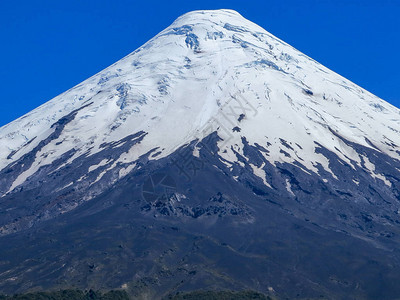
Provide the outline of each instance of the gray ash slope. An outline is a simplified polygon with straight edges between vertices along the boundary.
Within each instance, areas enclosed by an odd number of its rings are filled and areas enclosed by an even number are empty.
[[[105,70],[26,115],[0,129],[0,291],[7,293],[66,287],[105,289],[124,288],[139,298],[161,298],[169,293],[198,289],[252,289],[282,297],[297,298],[314,297],[368,299],[393,299],[400,294],[400,237],[400,114],[399,110],[319,64],[232,10],[192,12],[181,17],[142,47]]]

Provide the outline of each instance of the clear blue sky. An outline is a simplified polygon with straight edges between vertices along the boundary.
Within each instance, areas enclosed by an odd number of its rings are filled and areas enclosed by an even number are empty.
[[[191,10],[227,8],[235,9],[244,16],[323,64],[400,108],[400,20],[400,0],[304,0],[224,1],[214,0],[182,1],[166,0],[162,1],[94,0],[0,0],[0,36],[1,40],[0,55],[2,59],[0,70],[1,105],[0,112],[0,127],[24,114],[108,66],[134,50],[169,25],[180,15]]]

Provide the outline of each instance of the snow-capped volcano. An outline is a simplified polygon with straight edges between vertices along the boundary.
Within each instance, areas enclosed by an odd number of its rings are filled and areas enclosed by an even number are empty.
[[[315,153],[316,141],[349,163],[353,160],[361,166],[362,158],[333,134],[332,130],[348,140],[371,148],[375,146],[385,153],[395,158],[400,157],[396,144],[399,140],[400,116],[399,110],[319,64],[230,9],[218,11],[195,11],[178,18],[172,25],[134,52],[103,71],[57,97],[21,118],[3,127],[0,132],[1,158],[0,170],[5,168],[31,151],[55,131],[54,123],[75,110],[75,116],[56,137],[38,151],[32,165],[19,175],[11,185],[1,187],[7,193],[22,184],[43,166],[50,164],[72,149],[77,151],[64,163],[69,164],[84,153],[89,156],[100,151],[104,143],[117,142],[130,135],[140,132],[147,133],[140,144],[134,146],[121,156],[102,162],[112,169],[119,163],[133,163],[141,156],[156,148],[161,152],[155,159],[167,156],[183,145],[217,130],[224,141],[219,154],[230,163],[236,162],[236,157],[232,149],[234,144],[240,154],[243,147],[240,137],[245,136],[250,144],[270,145],[268,159],[272,164],[276,161],[300,162],[312,171],[318,171],[315,166],[318,162],[333,175],[326,158]],[[386,181],[382,174],[375,174],[373,166],[367,165],[372,174]],[[293,149],[282,146],[281,140],[287,141]],[[239,125],[237,120],[242,112],[245,116]],[[281,148],[291,154],[281,153]],[[237,124],[239,129],[232,133]]]
[[[322,228],[342,232],[382,248],[393,249],[398,240],[388,243],[374,238],[400,233],[397,227],[399,210],[400,168],[400,110],[318,63],[232,10],[188,12],[140,48],[101,72],[0,129],[0,203],[5,213],[0,220],[0,235],[6,235],[17,232],[71,211],[123,183],[139,187],[144,173],[149,176],[179,158],[179,175],[196,176],[198,171],[219,172],[257,197],[266,198],[274,203],[281,199],[281,208],[295,218],[310,220]],[[155,214],[181,216],[178,211],[186,211],[189,216],[195,216],[194,208],[188,204],[183,208],[176,205],[192,197],[182,189],[161,210],[152,202],[149,207]],[[186,162],[187,155],[201,163],[197,170],[189,169]],[[363,233],[359,223],[363,220],[376,226]],[[234,211],[243,211],[234,200]],[[243,217],[251,215],[250,210],[244,209]],[[206,161],[212,167],[211,171],[203,166]],[[200,185],[202,180],[192,179]],[[246,222],[256,222],[249,217]]]

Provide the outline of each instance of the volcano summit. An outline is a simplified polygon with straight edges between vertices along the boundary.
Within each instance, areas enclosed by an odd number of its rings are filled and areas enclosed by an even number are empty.
[[[9,293],[68,287],[103,289],[123,288],[136,298],[161,298],[171,293],[201,289],[230,290],[252,289],[280,298],[324,297],[338,299],[394,299],[400,292],[400,110],[323,66],[232,10],[188,12],[140,48],[101,72],[0,129],[0,292]]]

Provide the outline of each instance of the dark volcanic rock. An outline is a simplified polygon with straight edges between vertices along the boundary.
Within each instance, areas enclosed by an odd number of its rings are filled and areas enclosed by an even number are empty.
[[[259,164],[259,147],[246,145],[244,164],[230,171],[214,151],[218,137],[205,139],[210,143],[204,143],[200,150],[200,156],[190,159],[202,161],[202,167],[194,172],[187,169],[189,180],[175,162],[190,146],[182,148],[172,155],[157,162],[147,162],[144,168],[134,171],[107,191],[75,209],[54,219],[39,223],[27,230],[1,238],[0,290],[7,293],[21,292],[32,289],[62,287],[66,285],[99,289],[127,287],[131,295],[148,295],[158,298],[173,292],[200,289],[252,289],[270,293],[272,288],[280,297],[314,297],[341,298],[346,297],[391,299],[400,293],[397,283],[400,273],[399,262],[398,215],[388,203],[398,200],[382,184],[371,177],[359,177],[363,170],[355,170],[344,164],[321,147],[319,151],[329,158],[332,169],[342,177],[335,181],[330,174],[308,174],[293,165],[283,164],[276,167],[265,165],[273,189],[267,187],[247,167],[248,163]],[[157,174],[168,174],[169,194],[160,189],[159,197],[150,202],[143,192],[144,183],[150,178],[157,178]],[[393,188],[397,187],[397,174],[389,167],[386,171],[393,179]],[[376,160],[390,160],[375,151]],[[353,145],[357,151],[367,151],[362,146]],[[290,193],[286,188],[286,181],[290,181],[292,188]],[[351,180],[356,176],[360,179],[358,185]],[[321,179],[330,178],[328,184]],[[393,167],[399,163],[392,160]]]

